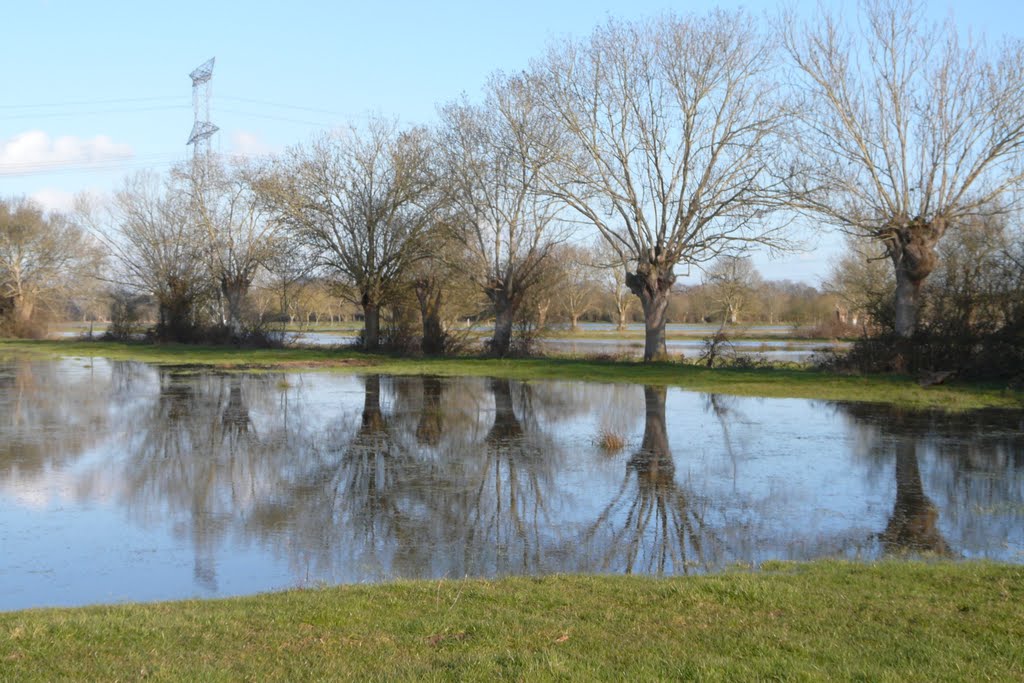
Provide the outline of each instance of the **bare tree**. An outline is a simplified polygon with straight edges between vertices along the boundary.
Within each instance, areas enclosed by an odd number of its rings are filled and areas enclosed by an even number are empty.
[[[595,279],[595,256],[588,249],[570,244],[560,246],[556,259],[562,274],[558,295],[562,310],[569,317],[571,330],[577,331],[579,319],[594,307],[597,290]]]
[[[742,312],[754,296],[761,282],[761,276],[749,258],[730,255],[725,255],[716,260],[706,271],[704,284],[708,288],[713,299],[720,305],[723,316],[723,322],[738,323]]]
[[[355,302],[363,307],[366,350],[379,348],[380,308],[392,300],[411,264],[421,257],[426,246],[421,239],[432,219],[434,181],[429,136],[424,129],[401,130],[394,121],[373,118],[363,130],[353,126],[342,135],[323,136],[308,147],[293,148],[274,174],[264,177],[259,188],[279,219],[293,234],[308,245],[329,275],[345,280],[354,293]]]
[[[180,177],[163,179],[153,173],[141,172],[127,178],[103,214],[83,197],[79,203],[79,213],[110,252],[115,263],[109,278],[114,284],[154,296],[158,307],[158,336],[177,341],[188,341],[193,338],[198,320],[198,309],[209,294],[210,279],[204,251],[205,239],[191,209],[188,191],[183,187]]]
[[[703,262],[751,242],[781,247],[780,225],[766,222],[766,213],[782,195],[773,170],[784,149],[779,143],[788,112],[779,98],[781,89],[768,77],[774,61],[772,46],[754,27],[756,23],[746,14],[715,11],[704,17],[679,17],[669,14],[650,21],[631,23],[608,21],[586,41],[556,46],[536,68],[552,122],[572,144],[548,179],[555,195],[593,224],[623,259],[634,265],[625,282],[642,304],[646,327],[645,361],[665,355],[665,315],[677,265]]]
[[[227,167],[218,159],[213,163],[194,163],[176,170],[190,194],[192,210],[204,239],[209,272],[215,281],[220,307],[220,324],[226,327],[237,337],[243,333],[244,320],[243,305],[258,270],[268,264],[280,246],[277,241],[277,223],[268,217],[265,205],[254,190],[257,175],[242,166]]]
[[[784,21],[785,44],[807,99],[798,140],[806,161],[800,184],[794,186],[801,207],[812,215],[847,232],[876,239],[893,265],[895,276],[895,332],[907,338],[916,331],[921,285],[935,268],[938,257],[936,246],[948,229],[962,229],[969,216],[1006,207],[1024,180],[1024,43],[1008,40],[992,51],[979,41],[963,40],[951,19],[938,26],[925,19],[925,3],[914,0],[867,0],[861,3],[856,25],[825,12],[817,26],[801,27],[789,16]]]
[[[445,163],[445,183],[452,212],[452,235],[465,247],[467,276],[485,293],[494,308],[495,328],[491,349],[500,356],[510,351],[513,322],[529,291],[543,278],[545,261],[550,257],[552,247],[565,236],[557,221],[559,206],[540,192],[539,184],[543,170],[550,162],[552,149],[557,147],[531,84],[520,77],[493,76],[488,86],[486,103],[478,107],[467,103],[450,103],[441,110],[442,123],[440,136]]]
[[[610,246],[611,245],[603,240],[594,247],[594,266],[597,271],[598,284],[609,297],[615,310],[616,329],[621,332],[626,329],[629,318],[629,314],[635,299],[626,284],[626,275],[628,271],[628,264],[621,254]]]
[[[85,291],[88,287],[85,280],[94,275],[100,258],[94,245],[81,230],[64,215],[56,213],[46,214],[40,206],[27,199],[0,200],[0,324],[10,323],[9,330],[17,334],[29,332],[33,320],[38,319],[40,311],[56,313],[68,302],[72,291]]]
[[[465,251],[460,242],[454,239],[449,225],[439,219],[424,236],[424,242],[430,246],[425,257],[417,262],[409,275],[419,310],[422,332],[420,347],[425,354],[438,355],[457,347],[463,340],[464,334],[453,334],[455,322],[477,313],[486,306],[481,300],[482,294],[474,284],[461,275],[467,269],[461,261]]]
[[[881,260],[868,257],[864,250],[872,246],[865,237],[847,236],[846,251],[830,264],[829,274],[822,284],[823,289],[837,297],[839,306],[844,310],[840,310],[840,321],[855,326],[859,324],[866,334],[869,324],[873,325],[892,320],[892,307],[893,277],[891,271]]]

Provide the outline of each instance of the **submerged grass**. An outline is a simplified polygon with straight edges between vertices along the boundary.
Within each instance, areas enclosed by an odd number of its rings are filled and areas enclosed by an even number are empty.
[[[601,450],[608,454],[617,454],[625,447],[626,443],[625,438],[619,433],[609,429],[602,429],[597,438],[597,444]]]
[[[868,564],[817,562],[797,565],[775,564],[769,570],[667,579],[613,576],[561,576],[495,580],[420,581],[302,590],[233,599],[0,613],[0,679],[21,681],[78,680],[498,680],[678,680],[809,680],[832,679],[884,681],[1021,680],[1024,676],[1024,568],[1004,565],[903,562]]]
[[[323,368],[339,372],[398,374],[427,374],[445,376],[493,376],[522,380],[548,379],[632,383],[675,386],[702,392],[754,396],[880,402],[915,408],[938,407],[954,411],[991,407],[1016,408],[1024,407],[1024,393],[993,384],[954,383],[924,388],[908,377],[887,375],[847,376],[804,368],[707,368],[673,362],[606,361],[566,358],[495,359],[470,357],[444,358],[412,358],[324,348],[250,349],[169,344],[157,345],[77,341],[30,341],[0,340],[0,358],[26,355],[40,357],[79,356],[142,361],[156,364],[209,366],[227,369],[292,369]]]

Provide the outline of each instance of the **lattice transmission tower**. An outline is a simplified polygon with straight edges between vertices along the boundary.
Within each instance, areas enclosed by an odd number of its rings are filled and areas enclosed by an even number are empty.
[[[219,128],[210,121],[211,82],[215,58],[211,58],[191,72],[193,105],[194,113],[194,125],[186,145],[193,145],[193,163],[200,160],[207,161],[210,153],[210,138]]]

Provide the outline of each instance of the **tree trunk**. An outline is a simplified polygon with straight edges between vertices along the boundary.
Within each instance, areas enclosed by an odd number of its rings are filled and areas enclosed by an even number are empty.
[[[896,268],[895,310],[895,332],[899,337],[908,338],[912,336],[916,329],[921,282],[912,280],[904,268]]]
[[[440,315],[443,293],[439,284],[432,278],[422,278],[416,282],[415,289],[420,308],[423,332],[421,346],[421,350],[427,355],[439,355],[445,353],[446,337]]]
[[[577,314],[571,314],[571,330],[575,332],[579,327],[578,323],[579,315]]]
[[[368,296],[364,295],[362,299],[362,304],[364,315],[364,350],[371,351],[377,351],[379,348],[379,339],[380,307],[378,303],[370,300]]]
[[[221,292],[226,305],[226,325],[234,337],[239,338],[243,335],[243,304],[250,284],[240,279],[233,280],[225,278],[221,282]]]
[[[663,263],[640,262],[636,273],[626,273],[626,283],[630,290],[639,297],[645,318],[645,340],[644,363],[667,357],[665,337],[666,314],[669,301],[669,294],[675,278],[670,265]]]
[[[627,315],[629,307],[629,303],[621,296],[615,296],[616,314],[616,329],[619,331],[624,331],[627,327]]]
[[[13,297],[13,306],[15,317],[20,323],[27,323],[31,319],[34,309],[34,304],[31,297],[18,294]]]
[[[537,325],[539,329],[544,329],[546,324],[547,317],[551,304],[551,299],[546,299],[541,302],[538,302],[537,306],[538,314]]]
[[[898,336],[905,339],[912,337],[917,327],[920,289],[924,281],[937,265],[938,256],[935,248],[946,228],[945,220],[937,217],[929,221],[917,219],[882,233],[889,256],[893,263],[896,281],[895,302],[895,331]]]
[[[502,296],[495,303],[495,328],[492,343],[492,353],[500,357],[504,357],[510,352],[514,317],[514,309],[510,302]]]

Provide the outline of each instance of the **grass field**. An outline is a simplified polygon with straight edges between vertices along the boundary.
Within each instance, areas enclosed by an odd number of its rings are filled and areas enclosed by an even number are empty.
[[[663,579],[601,576],[407,582],[303,590],[234,599],[0,613],[0,679],[13,681],[94,680],[681,680],[722,680],[1007,681],[1024,679],[1024,567],[891,561],[874,564],[819,562],[710,576]]]

